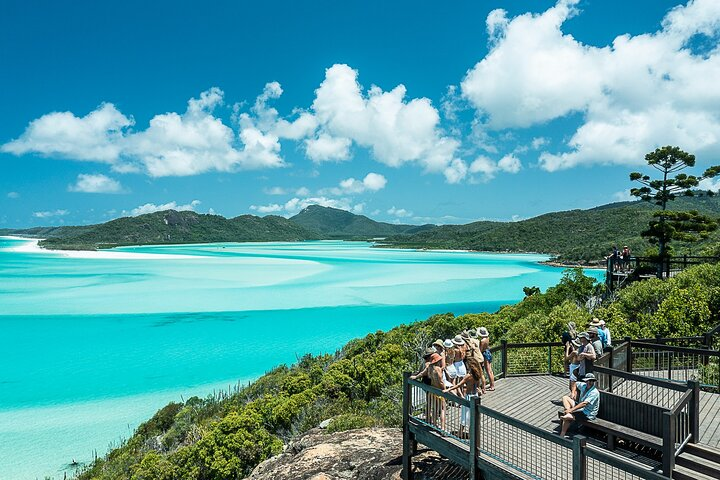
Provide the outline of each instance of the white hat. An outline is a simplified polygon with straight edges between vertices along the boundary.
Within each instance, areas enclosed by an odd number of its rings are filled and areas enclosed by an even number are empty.
[[[477,330],[478,336],[485,338],[489,337],[489,333],[486,327],[479,327]]]

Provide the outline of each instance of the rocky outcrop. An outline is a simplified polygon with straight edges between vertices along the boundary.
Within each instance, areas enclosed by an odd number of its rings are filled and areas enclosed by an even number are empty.
[[[283,453],[267,460],[255,468],[248,480],[344,480],[348,479],[365,480],[400,480],[402,468],[402,434],[400,429],[382,428],[369,428],[329,434],[319,429],[312,430],[299,439],[288,444]],[[425,452],[414,458],[416,479],[437,479],[458,480],[467,478],[467,473],[443,459],[433,452]]]

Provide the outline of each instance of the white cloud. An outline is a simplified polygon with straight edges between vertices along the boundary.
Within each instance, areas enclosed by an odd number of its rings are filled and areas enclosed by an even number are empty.
[[[268,204],[270,205],[261,206],[251,205],[250,208],[251,210],[256,211],[262,214],[276,213],[283,211],[283,205],[277,204]]]
[[[310,190],[308,188],[304,187],[299,187],[295,192],[296,195],[301,196],[307,196],[310,194]]]
[[[70,213],[68,210],[60,209],[52,211],[38,211],[33,213],[33,217],[45,219],[43,218],[49,218],[59,216],[64,216]]]
[[[370,172],[361,180],[353,178],[349,178],[341,181],[337,187],[321,189],[319,193],[322,195],[333,195],[337,196],[359,194],[369,191],[378,191],[384,188],[387,184],[387,180],[383,175]]]
[[[708,178],[701,181],[698,186],[699,189],[712,191],[716,193],[720,193],[720,177],[714,178]]]
[[[481,176],[480,181],[487,181],[492,179],[500,172],[504,172],[514,174],[519,172],[522,167],[520,160],[512,154],[504,155],[498,162],[496,162],[484,155],[478,156],[470,165],[468,170],[472,174],[480,174]]]
[[[440,115],[427,98],[406,99],[406,89],[404,84],[386,92],[374,85],[365,93],[357,80],[358,72],[343,64],[337,64],[326,70],[326,77],[317,90],[312,107],[319,124],[319,139],[325,134],[332,139],[348,139],[360,146],[370,149],[375,159],[390,166],[397,167],[408,162],[416,162],[430,172],[443,172],[453,161],[459,142],[444,136],[439,127]],[[348,151],[343,144],[336,140],[332,154],[326,154],[327,159],[337,158]],[[311,150],[307,154],[312,158],[316,154]]]
[[[52,112],[32,121],[19,138],[2,145],[1,150],[16,155],[35,153],[45,156],[56,156],[75,160],[100,162],[112,164],[118,161],[122,150],[123,130],[133,125],[134,121],[117,110],[113,104],[105,103],[84,117],[78,117],[70,112]]]
[[[325,133],[320,133],[317,137],[311,138],[305,140],[305,146],[307,157],[317,163],[328,161],[344,161],[350,159],[350,147],[352,143],[350,139],[342,137],[335,137]]]
[[[630,194],[630,190],[626,190],[620,191],[614,193],[612,196],[613,201],[618,202],[627,202],[637,200],[637,197],[635,197]]]
[[[364,204],[353,204],[352,200],[348,198],[331,198],[324,196],[315,196],[303,198],[295,197],[282,204],[275,203],[266,205],[251,205],[250,210],[265,214],[266,213],[281,213],[285,216],[290,216],[297,213],[311,205],[317,205],[351,211],[357,213],[361,212],[364,208]]]
[[[12,191],[10,192],[8,192],[6,196],[11,199],[16,199],[20,197],[20,195],[18,192]]]
[[[286,195],[288,192],[285,188],[277,186],[273,187],[263,189],[263,192],[268,195]]]
[[[174,201],[168,203],[162,204],[147,203],[133,209],[129,212],[123,210],[123,215],[137,216],[166,210],[185,211],[195,211],[197,207],[202,203],[198,200],[194,200],[187,204],[183,204],[179,205]]]
[[[79,174],[75,183],[68,186],[68,190],[74,192],[97,193],[121,193],[123,190],[120,182],[105,175],[101,174]]]
[[[397,208],[394,206],[387,210],[387,214],[398,217],[399,218],[404,218],[413,216],[412,212],[402,208]]]
[[[548,139],[544,137],[536,137],[532,139],[531,145],[532,149],[537,150],[545,146],[549,143]]]
[[[590,164],[642,164],[645,153],[661,145],[675,144],[698,155],[717,155],[720,151],[720,92],[716,84],[720,75],[720,49],[715,41],[708,51],[694,52],[688,42],[697,35],[707,35],[714,39],[720,32],[720,3],[714,0],[695,0],[671,10],[664,19],[660,31],[648,34],[618,36],[609,46],[586,45],[561,30],[565,21],[579,13],[576,7],[578,0],[559,0],[555,6],[540,14],[525,14],[510,19],[502,9],[491,12],[487,21],[491,49],[487,56],[472,68],[462,82],[462,93],[484,119],[483,129],[520,128],[540,124],[578,111],[584,116],[583,123],[566,143],[570,150],[563,152],[543,152],[539,159],[541,167],[549,171]],[[533,142],[533,148],[544,147]]]

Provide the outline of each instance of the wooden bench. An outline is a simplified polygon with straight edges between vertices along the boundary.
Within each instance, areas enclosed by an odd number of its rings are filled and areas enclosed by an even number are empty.
[[[597,418],[593,420],[577,420],[578,424],[607,434],[607,447],[614,450],[616,438],[623,438],[657,450],[662,450],[663,444],[663,414],[669,410],[661,407],[616,395],[605,391],[600,391],[600,406]]]

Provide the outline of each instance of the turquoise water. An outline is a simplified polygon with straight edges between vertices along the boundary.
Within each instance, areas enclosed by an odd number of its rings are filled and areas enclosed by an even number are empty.
[[[306,353],[332,352],[350,339],[441,312],[461,313],[496,310],[500,305],[521,300],[523,286],[536,285],[544,289],[557,282],[563,270],[536,264],[543,256],[374,249],[362,242],[329,242],[196,245],[116,248],[117,252],[155,255],[133,258],[68,258],[57,254],[11,251],[24,241],[0,239],[0,479],[62,478],[72,460],[87,462],[95,449],[101,454],[167,402],[247,382],[280,363],[291,363]]]

